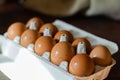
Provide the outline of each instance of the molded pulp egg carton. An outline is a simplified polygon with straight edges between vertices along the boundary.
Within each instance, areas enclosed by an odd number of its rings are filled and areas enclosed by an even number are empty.
[[[19,44],[17,38],[13,41],[9,40],[6,36],[2,35],[0,35],[0,52],[2,53],[0,56],[0,70],[8,77],[12,80],[48,80],[102,80],[106,78],[108,76],[109,72],[111,69],[116,63],[116,62],[113,58],[113,60],[112,64],[106,67],[102,67],[98,66],[95,67],[96,69],[95,73],[89,76],[82,77],[76,76],[75,76],[71,74],[62,68],[64,68],[64,65],[60,66],[60,67],[53,64],[49,61],[48,56],[49,58],[49,53],[46,52],[43,56],[38,56],[34,53],[33,49],[33,45],[31,45],[27,48],[25,48],[20,45]],[[88,39],[93,47],[97,45],[102,44],[108,47],[108,48],[112,54],[116,53],[118,51],[118,47],[116,43],[113,42],[99,37],[85,31],[81,29],[79,29],[74,26],[64,22],[60,20],[57,20],[53,22],[54,26],[55,24],[59,30],[63,30],[62,29],[70,31],[74,36],[75,38],[80,37],[84,37]]]

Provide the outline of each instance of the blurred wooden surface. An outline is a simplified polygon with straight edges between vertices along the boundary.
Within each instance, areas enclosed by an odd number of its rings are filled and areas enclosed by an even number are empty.
[[[2,34],[6,31],[10,24],[17,21],[22,21],[20,22],[26,23],[28,19],[29,19],[36,16],[39,17],[45,21],[43,22],[52,22],[57,19],[60,19],[66,22],[76,26],[77,27],[87,31],[96,35],[112,41],[116,42],[120,48],[120,20],[118,21],[112,20],[112,19],[101,16],[91,17],[85,17],[81,15],[78,14],[74,15],[75,16],[61,18],[59,17],[48,16],[35,11],[29,10],[31,9],[26,9],[19,5],[13,3],[11,6],[11,4],[2,6],[0,6],[0,34]],[[104,80],[120,80],[120,59],[119,61],[120,57],[120,50],[115,54],[114,53],[113,57],[117,62],[117,63],[112,69],[109,74],[109,76]]]

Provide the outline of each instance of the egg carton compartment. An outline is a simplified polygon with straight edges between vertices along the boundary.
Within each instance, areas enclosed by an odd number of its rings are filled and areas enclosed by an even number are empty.
[[[87,80],[97,80],[97,79],[101,80],[106,78],[109,73],[110,69],[116,64],[116,62],[113,58],[113,61],[111,65],[106,67],[95,66],[96,69],[95,73],[89,76],[81,77],[75,76],[66,71],[66,67],[68,64],[67,62],[63,61],[60,66],[57,66],[51,63],[49,60],[50,53],[48,52],[46,52],[42,55],[44,56],[39,56],[34,53],[34,44],[28,44],[30,45],[26,48],[22,47],[19,43],[20,37],[18,36],[12,41],[10,40],[6,37],[7,33],[3,34],[5,35],[0,35],[0,49],[2,54],[0,54],[9,60],[5,61],[4,61],[0,63],[0,70],[5,74],[12,80],[39,80],[41,79],[46,80],[50,79],[51,80]],[[64,22],[60,20],[57,20],[52,23],[59,29],[57,30],[67,30],[71,32],[73,34],[74,38],[80,37],[84,37],[88,39],[93,47],[97,45],[105,45],[110,51],[112,55],[118,51],[118,47],[116,43],[113,42],[102,38],[92,34],[74,26]]]

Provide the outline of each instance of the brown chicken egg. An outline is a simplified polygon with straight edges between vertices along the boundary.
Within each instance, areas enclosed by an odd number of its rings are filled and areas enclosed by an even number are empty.
[[[102,45],[98,45],[100,46],[96,46],[91,52],[90,55],[91,59],[92,57],[96,65],[102,66],[106,66],[111,64],[112,62],[112,58],[111,54],[109,50],[106,46]]]
[[[85,42],[79,42],[77,46],[77,53],[71,60],[69,66],[69,72],[73,74],[73,75],[80,76],[87,76],[93,73],[95,68],[93,60],[86,54],[86,51]]]
[[[22,35],[21,34],[20,44],[25,47],[27,48],[29,44],[34,44],[37,38],[40,37],[40,33],[39,35],[37,31],[28,29],[29,30],[24,31]]]
[[[27,23],[26,22],[26,26],[27,28],[34,27],[34,30],[37,30],[37,32],[44,23],[43,20],[37,17],[32,17],[34,18],[29,19]]]
[[[79,42],[84,42],[86,47],[86,50],[87,54],[90,54],[90,52],[92,49],[90,42],[85,38],[77,38],[72,42],[72,46],[76,49]]]
[[[42,36],[36,40],[34,49],[36,54],[41,56],[46,52],[51,52],[51,50],[55,44],[55,42],[51,37],[47,36]]]
[[[55,42],[53,38],[51,36],[50,28],[46,27],[43,32],[43,36],[37,39],[37,41],[35,43],[35,48],[34,46],[35,53],[41,56],[46,52],[51,52],[51,50],[55,44]]]
[[[60,65],[62,61],[67,61],[68,63],[75,54],[74,50],[72,46],[69,42],[66,41],[66,37],[64,33],[62,36],[61,34],[60,41],[61,42],[59,42],[52,48],[51,53],[51,62],[59,66]]]
[[[20,22],[16,22],[12,24],[11,24],[8,29],[7,32],[7,37],[12,40],[17,36],[21,36],[21,35],[25,30],[26,28],[24,23]]]
[[[39,33],[43,34],[43,32],[45,28],[49,28],[50,30],[51,35],[54,36],[58,31],[57,27],[51,23],[47,23],[45,24],[40,28]]]
[[[66,34],[66,38],[68,42],[72,43],[74,38],[73,39],[73,35],[68,31],[66,30],[62,30],[60,31],[59,31],[55,34],[54,39],[58,42],[60,38],[60,37],[62,34]]]
[[[88,55],[84,54],[78,54],[74,56],[71,60],[69,66],[69,72],[74,75],[77,76],[87,76],[93,73],[94,71],[94,65],[93,61]]]
[[[61,65],[59,64],[63,61],[65,61],[69,62],[74,55],[75,55],[74,50],[70,43],[66,42],[60,42],[58,43],[52,48],[51,53],[51,62],[57,65]]]

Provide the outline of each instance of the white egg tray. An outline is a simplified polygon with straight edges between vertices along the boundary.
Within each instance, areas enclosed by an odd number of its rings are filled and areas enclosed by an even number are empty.
[[[55,65],[50,62],[48,58],[49,54],[50,53],[45,53],[45,55],[41,56],[36,55],[33,50],[31,46],[30,46],[27,48],[22,47],[18,42],[19,41],[14,40],[14,41],[9,40],[6,36],[2,35],[0,35],[0,71],[1,71],[11,80],[94,80],[102,80],[106,78],[108,76],[109,72],[111,69],[116,63],[114,59],[113,60],[112,64],[110,66],[104,67],[96,66],[95,73],[89,76],[82,77],[76,76],[75,76],[71,74],[65,70],[63,69],[64,67],[64,65],[62,65],[63,68],[60,67]],[[54,26],[55,24],[59,30],[67,30],[71,32],[74,36],[74,38],[80,37],[84,37],[88,39],[93,47],[101,44],[107,46],[111,53],[112,54],[116,53],[118,51],[118,47],[116,43],[113,42],[102,38],[92,34],[74,26],[60,20],[57,20],[53,22]]]

